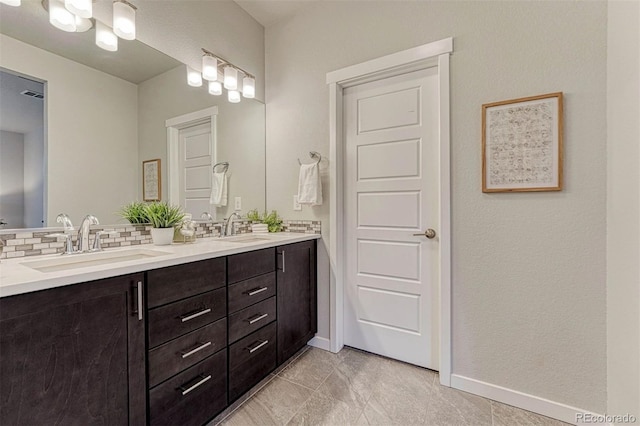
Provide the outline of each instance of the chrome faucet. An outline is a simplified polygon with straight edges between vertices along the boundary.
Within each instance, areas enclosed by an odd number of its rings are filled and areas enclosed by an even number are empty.
[[[90,225],[98,225],[99,223],[98,219],[92,215],[86,215],[82,221],[78,231],[78,247],[77,252],[80,253],[90,250],[89,245],[89,241]]]
[[[209,221],[213,221],[213,219],[212,215],[208,212],[203,212],[201,215],[201,219],[204,219]]]
[[[222,236],[229,236],[233,235],[233,218],[235,215],[239,219],[241,219],[241,214],[240,216],[237,212],[233,212],[227,219],[223,228],[222,229],[223,232]]]
[[[47,237],[54,237],[52,238],[65,237],[65,246],[64,251],[60,254],[73,254],[74,250],[72,237],[73,237],[72,231],[76,230],[75,229],[68,215],[64,213],[60,213],[55,220],[63,225],[64,233],[58,233],[48,234]]]

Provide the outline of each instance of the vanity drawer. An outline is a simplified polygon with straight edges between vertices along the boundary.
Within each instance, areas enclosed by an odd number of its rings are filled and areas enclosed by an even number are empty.
[[[148,316],[148,324],[149,346],[151,348],[194,330],[219,319],[226,315],[226,286],[219,289],[150,310]]]
[[[201,426],[227,406],[227,350],[222,350],[163,383],[150,390],[149,395],[150,425],[162,425]]]
[[[178,300],[225,286],[226,282],[226,267],[224,258],[217,258],[153,270],[147,271],[147,297],[149,309]]]
[[[149,351],[149,387],[155,386],[168,378],[193,365],[225,347],[227,339],[227,322],[224,318],[169,342]]]
[[[234,342],[261,328],[276,319],[276,299],[273,297],[233,314],[229,315],[229,343]]]
[[[228,256],[227,260],[228,274],[228,282],[229,284],[241,281],[260,275],[275,271],[275,248],[269,248],[267,249],[257,250],[245,253]]]
[[[261,275],[229,286],[228,291],[228,309],[230,313],[235,312],[244,308],[273,296],[276,294],[276,273],[272,272],[267,274]]]
[[[229,347],[229,400],[232,401],[244,393],[274,370],[276,366],[276,323],[272,323],[246,337]]]

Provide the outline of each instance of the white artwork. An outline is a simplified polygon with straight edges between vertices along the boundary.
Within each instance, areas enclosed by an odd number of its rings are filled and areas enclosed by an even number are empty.
[[[151,160],[143,162],[143,199],[146,201],[155,201],[160,200],[160,160]]]

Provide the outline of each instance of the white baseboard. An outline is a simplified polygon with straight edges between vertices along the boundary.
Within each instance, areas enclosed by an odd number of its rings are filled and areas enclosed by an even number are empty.
[[[307,344],[314,347],[328,351],[331,351],[331,347],[329,339],[317,336],[316,336],[310,340]]]
[[[517,407],[572,424],[577,424],[577,414],[582,413],[594,414],[586,410],[581,409],[510,389],[458,375],[452,373],[451,378],[451,387],[474,394],[509,405]]]

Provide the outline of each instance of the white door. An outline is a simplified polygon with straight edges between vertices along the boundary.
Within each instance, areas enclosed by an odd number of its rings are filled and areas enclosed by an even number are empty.
[[[212,163],[212,138],[210,121],[190,127],[184,128],[179,131],[179,188],[180,204],[187,213],[191,213],[194,219],[198,219],[204,211],[213,213],[209,202],[211,191]]]
[[[344,89],[345,171],[345,257],[346,275],[344,315],[344,344],[435,370],[439,367],[439,323],[438,300],[439,294],[438,237],[430,239],[423,235],[427,229],[439,230],[439,142],[438,71],[435,67]]]

